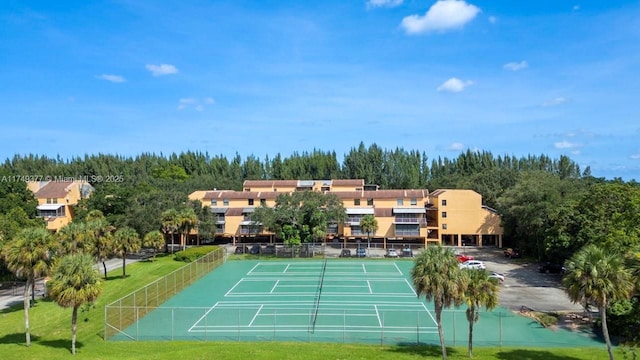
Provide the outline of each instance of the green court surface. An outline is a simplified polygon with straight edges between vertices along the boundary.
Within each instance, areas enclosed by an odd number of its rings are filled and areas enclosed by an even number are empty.
[[[401,260],[395,261],[378,260],[372,261],[328,259],[330,260],[228,261],[155,309],[142,311],[138,321],[120,332],[112,340],[219,340],[242,341],[310,341],[396,344],[439,343],[433,305],[417,297],[412,285],[410,273],[413,262]],[[581,334],[567,331],[546,329],[531,319],[520,316],[502,308],[489,312],[483,312],[474,327],[474,344],[496,346],[601,346],[601,343]],[[463,309],[445,311],[442,316],[446,343],[450,345],[465,345],[468,337],[468,323]]]

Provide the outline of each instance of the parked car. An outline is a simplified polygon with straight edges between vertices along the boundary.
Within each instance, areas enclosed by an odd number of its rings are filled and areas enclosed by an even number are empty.
[[[555,274],[564,274],[566,270],[565,266],[561,264],[557,263],[554,263],[548,262],[539,267],[538,270],[540,273]]]
[[[456,256],[459,262],[462,263],[463,263],[469,260],[474,260],[474,257],[470,255],[458,254],[456,254]]]
[[[253,245],[250,250],[249,253],[253,255],[259,255],[262,251],[262,249],[260,245],[256,244],[257,245]]]
[[[486,268],[485,264],[481,261],[477,260],[468,260],[458,265],[462,269],[466,268],[469,269],[486,269]]]
[[[237,254],[245,254],[249,253],[249,248],[246,246],[237,246],[234,253]]]
[[[351,257],[351,250],[349,249],[342,249],[340,254],[339,257]]]
[[[356,257],[366,257],[366,249],[364,248],[360,248],[360,247],[356,249]]]
[[[521,252],[519,249],[515,248],[507,248],[504,252],[504,256],[510,258],[520,258],[521,256]]]
[[[503,283],[505,279],[504,275],[499,273],[493,272],[489,274],[489,278],[492,278],[497,279],[500,284],[502,284]]]
[[[385,255],[385,257],[390,258],[395,258],[399,257],[398,253],[396,249],[390,248],[391,249],[387,249],[387,251]]]
[[[272,244],[269,244],[271,245],[267,245],[262,251],[262,254],[272,254],[270,255],[276,254],[276,246]]]
[[[413,257],[414,255],[412,249],[409,247],[404,247],[402,250],[402,257]]]

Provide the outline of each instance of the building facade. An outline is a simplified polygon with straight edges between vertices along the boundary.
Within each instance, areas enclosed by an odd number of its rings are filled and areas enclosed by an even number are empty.
[[[371,241],[374,245],[385,248],[398,247],[409,244],[423,246],[433,243],[454,246],[472,245],[477,246],[491,245],[502,247],[502,231],[500,217],[494,210],[482,205],[482,196],[472,190],[442,189],[431,193],[426,189],[406,189],[380,190],[376,185],[366,185],[362,179],[342,180],[248,180],[243,183],[243,191],[224,190],[196,191],[189,195],[190,200],[198,200],[212,212],[216,222],[216,242],[233,242],[276,241],[275,234],[259,229],[251,219],[251,213],[259,206],[274,207],[278,194],[299,191],[312,191],[334,194],[341,200],[348,218],[343,224],[336,224],[327,228],[327,241],[347,246],[367,241],[369,236],[360,229],[360,221],[366,215],[373,215],[379,225],[375,234],[371,234]]]
[[[45,182],[28,182],[27,187],[34,195],[38,202],[37,209],[37,216],[41,217],[45,220],[48,230],[57,231],[72,221],[74,217],[75,213],[74,209],[80,200],[89,197],[95,189],[87,182],[83,181],[47,181]]]

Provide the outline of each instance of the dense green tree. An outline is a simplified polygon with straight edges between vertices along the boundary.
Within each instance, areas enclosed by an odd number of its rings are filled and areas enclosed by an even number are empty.
[[[164,247],[165,243],[164,237],[162,233],[158,230],[154,230],[146,234],[143,239],[143,247],[153,249],[153,258],[155,259],[156,254],[158,250],[160,250]]]
[[[30,302],[30,292],[33,288],[33,285],[38,278],[49,274],[53,265],[58,246],[53,236],[47,229],[39,228],[26,228],[16,235],[16,237],[3,248],[3,256],[10,271],[14,273],[16,277],[25,279],[24,296],[24,317],[25,323],[26,345],[30,346],[31,341],[30,334],[29,312]]]
[[[162,232],[170,237],[171,241],[172,249],[173,252],[173,247],[175,243],[174,234],[178,233],[179,227],[179,215],[178,211],[172,208],[173,209],[168,209],[162,212],[161,215]]]
[[[469,358],[473,356],[473,324],[479,320],[479,312],[482,307],[489,311],[496,307],[499,301],[498,295],[499,287],[497,280],[493,278],[489,278],[488,272],[484,270],[470,269],[464,269],[463,273],[466,278],[467,285],[464,290],[464,299],[467,306],[466,313],[466,317],[469,323],[468,354]]]
[[[178,229],[181,234],[181,246],[182,250],[185,250],[188,237],[192,229],[197,229],[198,222],[198,218],[194,209],[192,208],[185,208],[178,212],[177,222],[178,226]]]
[[[366,214],[368,215],[364,215],[360,221],[360,225],[361,231],[367,234],[367,251],[370,251],[371,235],[376,233],[378,229],[378,223],[374,216],[370,214]]]
[[[593,245],[587,245],[575,254],[566,264],[566,271],[563,281],[566,293],[573,302],[585,305],[592,304],[598,308],[601,319],[602,329],[610,359],[613,360],[612,346],[607,325],[607,320],[606,316],[608,308],[613,301],[621,300],[630,298],[634,287],[631,271],[625,266],[624,257],[616,251]]]
[[[115,228],[110,224],[108,222],[99,210],[93,210],[86,216],[86,225],[85,225],[89,235],[87,240],[91,243],[90,249],[90,253],[96,261],[102,263],[105,280],[107,277],[107,273],[106,260],[114,253],[115,249],[114,232]]]
[[[71,307],[72,311],[71,327],[72,331],[72,354],[76,354],[76,340],[77,318],[79,307],[86,303],[94,302],[98,297],[102,290],[102,285],[97,272],[94,267],[93,258],[88,254],[77,253],[62,257],[54,269],[52,278],[48,284],[51,297],[61,306],[66,308]]]
[[[419,297],[424,296],[426,300],[434,303],[434,307],[443,360],[447,358],[447,353],[442,324],[442,312],[445,307],[458,306],[464,302],[465,298],[465,290],[467,286],[467,281],[459,267],[458,261],[451,250],[438,245],[439,246],[427,246],[416,258],[411,273],[413,284]]]

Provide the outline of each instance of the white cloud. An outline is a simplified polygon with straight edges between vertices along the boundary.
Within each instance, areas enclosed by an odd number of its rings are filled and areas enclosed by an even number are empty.
[[[576,143],[569,142],[565,140],[566,141],[556,142],[554,143],[554,147],[557,149],[573,149],[577,148],[581,146],[580,144]]]
[[[635,153],[637,154],[632,154],[630,157],[631,159],[636,160],[640,160],[640,153]]]
[[[574,11],[578,11],[580,10],[580,6],[578,5],[574,5],[572,9]]]
[[[395,7],[401,5],[403,2],[403,0],[369,0],[365,3],[368,8],[384,7]]]
[[[497,21],[498,20],[497,17],[493,16],[489,16],[488,21],[493,24],[495,24]]]
[[[565,103],[569,100],[563,97],[557,97],[553,99],[552,99],[541,104],[541,106],[546,107],[557,106]]]
[[[416,15],[411,15],[406,17],[402,20],[401,25],[408,34],[414,34],[427,33],[433,31],[443,31],[458,28],[460,28],[475,18],[480,11],[480,9],[474,5],[466,3],[464,0],[440,0],[431,6],[424,16]]]
[[[204,102],[207,104],[212,105],[216,103],[215,101],[216,100],[211,97],[208,97],[204,99]]]
[[[207,97],[201,100],[194,98],[180,98],[178,102],[177,110],[183,110],[191,108],[197,111],[204,111],[206,105],[215,105],[215,100],[211,97]]]
[[[118,75],[106,74],[102,74],[97,76],[95,76],[99,79],[100,79],[115,83],[121,83],[126,82],[126,79],[122,76]]]
[[[161,76],[166,75],[175,74],[179,72],[177,68],[173,65],[169,64],[162,64],[158,65],[148,64],[144,67],[151,72],[153,76]]]
[[[463,91],[466,87],[471,85],[474,83],[468,80],[464,81],[454,77],[449,79],[437,88],[437,92],[451,92],[455,93]]]
[[[520,62],[510,62],[504,65],[503,68],[507,70],[516,71],[527,68],[528,67],[528,63],[524,60]]]
[[[457,142],[453,142],[446,147],[446,150],[451,151],[460,151],[464,150],[465,146],[463,143]]]

